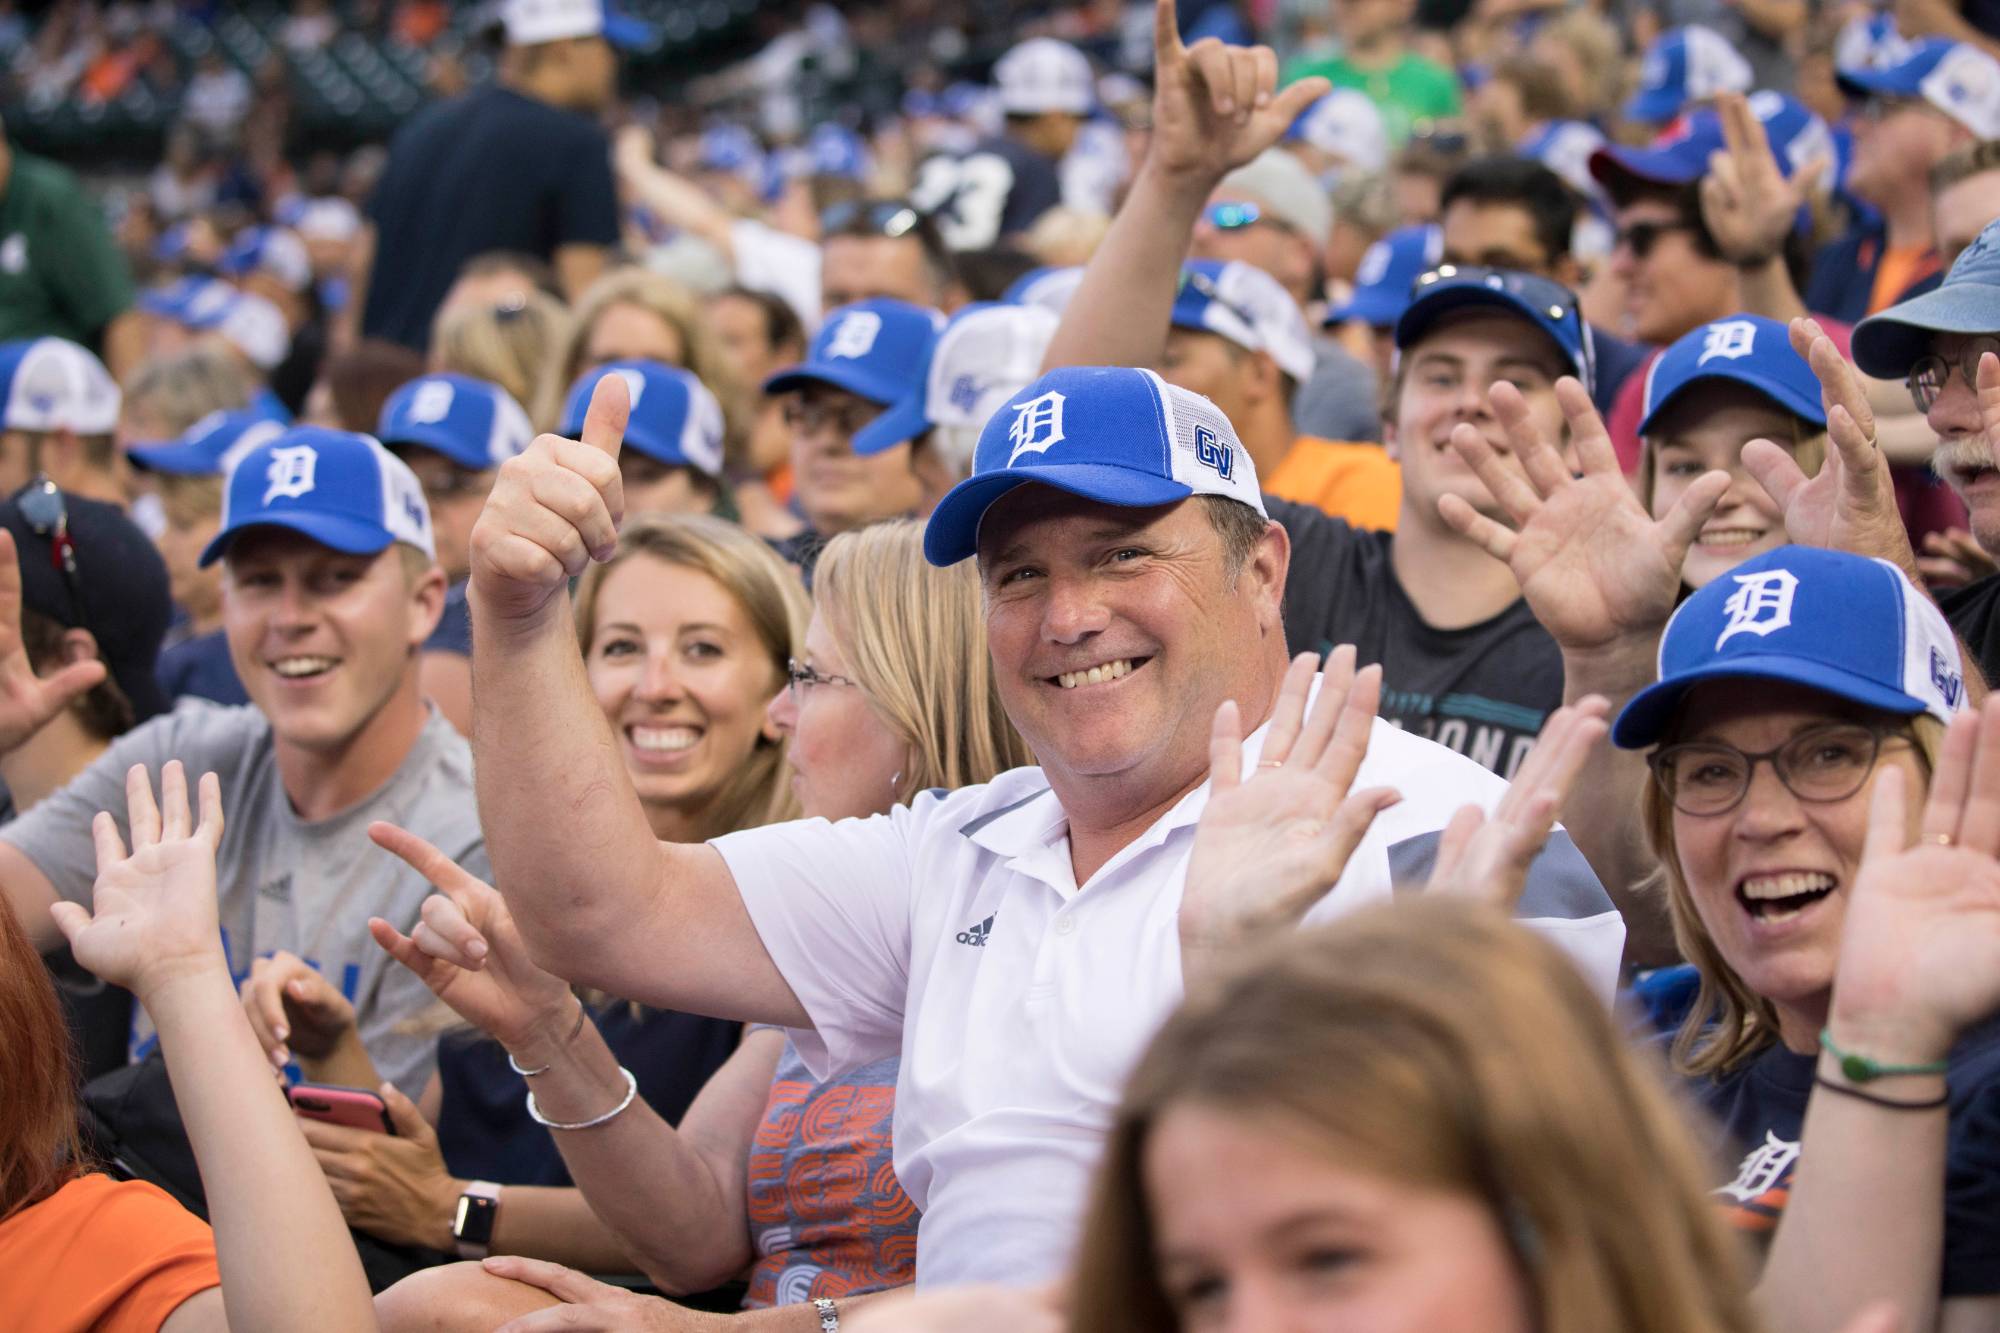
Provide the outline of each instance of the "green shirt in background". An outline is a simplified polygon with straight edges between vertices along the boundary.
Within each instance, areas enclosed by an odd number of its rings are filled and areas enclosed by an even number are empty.
[[[126,262],[115,246],[99,208],[72,173],[52,162],[15,150],[12,170],[0,199],[0,341],[52,335],[95,348],[107,323],[132,305],[133,286]]]
[[[1343,56],[1328,59],[1296,61],[1284,72],[1285,84],[1315,75],[1327,78],[1336,88],[1353,88],[1366,94],[1380,110],[1390,142],[1399,146],[1428,121],[1456,117],[1463,108],[1457,78],[1449,69],[1415,53],[1408,53],[1390,67],[1364,69]]]

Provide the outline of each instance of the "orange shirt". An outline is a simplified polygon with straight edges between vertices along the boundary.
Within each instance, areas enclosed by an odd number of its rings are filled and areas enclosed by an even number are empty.
[[[189,1297],[221,1283],[211,1228],[157,1187],[140,1181],[117,1181],[98,1173],[72,1179],[52,1195],[0,1223],[0,1324],[39,1333],[156,1333],[168,1316]]]
[[[1380,445],[1331,441],[1314,437],[1300,437],[1270,477],[1260,478],[1264,492],[1294,502],[1312,505],[1357,527],[1394,531],[1401,497],[1400,469]]]
[[[1912,247],[1885,247],[1879,259],[1871,289],[1868,313],[1874,314],[1895,303],[1910,286],[1940,269],[1939,257],[1929,244]]]

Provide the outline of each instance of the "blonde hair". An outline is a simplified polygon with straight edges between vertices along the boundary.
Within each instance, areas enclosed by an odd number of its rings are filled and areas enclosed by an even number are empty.
[[[190,524],[209,518],[219,518],[222,508],[223,477],[207,475],[163,473],[158,476],[158,491],[163,508],[171,515],[177,515]]]
[[[598,600],[609,572],[634,557],[646,556],[702,573],[722,587],[740,606],[753,627],[770,668],[770,696],[786,685],[788,659],[800,655],[810,608],[798,576],[765,543],[733,523],[706,515],[648,515],[632,520],[621,534],[618,552],[610,560],[587,569],[577,587],[574,610],[580,648],[586,658],[593,648]],[[760,733],[751,751],[711,807],[705,838],[798,817],[798,804],[784,773],[784,746]]]
[[[754,410],[748,395],[736,378],[726,352],[710,329],[697,298],[678,282],[657,272],[630,267],[613,271],[593,283],[575,303],[574,321],[557,354],[546,361],[547,370],[539,390],[538,424],[551,426],[559,419],[566,393],[582,371],[592,328],[602,313],[616,305],[629,305],[648,311],[674,329],[682,344],[682,367],[697,377],[716,397],[724,415],[724,448],[726,467],[733,470],[743,457]]]
[[[855,680],[886,725],[910,745],[911,755],[897,799],[931,788],[953,789],[990,780],[1002,771],[1034,763],[1030,751],[1006,715],[995,690],[986,641],[981,590],[973,561],[938,569],[922,554],[922,526],[917,520],[895,520],[838,535],[823,549],[815,569],[815,600]]]
[[[1153,1039],[1131,1074],[1102,1155],[1070,1298],[1074,1333],[1173,1329],[1179,1321],[1157,1275],[1143,1167],[1149,1136],[1172,1108],[1193,1105],[1311,1144],[1343,1166],[1477,1199],[1508,1241],[1543,1333],[1748,1333],[1756,1327],[1740,1253],[1715,1214],[1705,1186],[1710,1173],[1657,1069],[1629,1044],[1576,968],[1555,946],[1484,905],[1417,899],[1366,908],[1332,926],[1288,933],[1196,989]]]
[[[466,374],[501,386],[526,410],[534,410],[544,368],[573,336],[573,320],[562,302],[538,290],[529,290],[495,306],[463,305],[441,311],[432,329],[431,352],[433,369]],[[546,430],[554,425],[554,415],[534,417],[535,426]]]
[[[1824,462],[1826,454],[1827,435],[1824,427],[1816,427],[1786,409],[1779,407],[1791,424],[1790,443],[1794,459],[1803,474],[1808,477],[1816,476]],[[1663,433],[1656,431],[1640,437],[1640,450],[1635,479],[1641,503],[1648,513],[1652,513],[1656,484],[1654,475],[1656,458],[1655,437]],[[1761,401],[1777,408],[1775,403],[1753,390],[1747,390]]]
[[[1663,883],[1676,944],[1681,956],[1696,967],[1699,979],[1697,995],[1671,1045],[1671,1062],[1676,1071],[1693,1076],[1712,1076],[1729,1070],[1769,1047],[1779,1037],[1776,1009],[1733,971],[1703,925],[1680,861],[1674,830],[1674,807],[1657,780],[1649,777],[1642,798],[1642,821],[1648,844],[1659,865],[1655,885]],[[1907,720],[1927,786],[1943,745],[1945,726],[1926,714]],[[1660,743],[1671,744],[1679,737],[1670,730]]]
[[[125,410],[154,413],[169,438],[177,437],[210,413],[243,408],[249,403],[254,386],[239,360],[225,351],[212,345],[198,344],[179,353],[145,362],[131,377],[122,390]]]

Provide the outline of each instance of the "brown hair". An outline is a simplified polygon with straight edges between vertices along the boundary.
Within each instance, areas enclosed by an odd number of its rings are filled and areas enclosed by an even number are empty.
[[[0,911],[0,1087],[7,1091],[0,1099],[0,1220],[47,1197],[76,1174],[82,1161],[74,1103],[76,1091],[69,1036],[58,997],[45,967],[11,911]]]
[[[1179,1322],[1158,1276],[1143,1170],[1150,1133],[1173,1108],[1191,1105],[1304,1138],[1344,1165],[1482,1201],[1511,1243],[1538,1327],[1548,1333],[1747,1333],[1756,1327],[1740,1257],[1706,1195],[1706,1164],[1659,1075],[1628,1042],[1576,968],[1557,948],[1485,905],[1419,899],[1364,909],[1334,926],[1289,933],[1195,990],[1152,1041],[1131,1074],[1101,1159],[1071,1294],[1072,1333],[1173,1329]]]
[[[383,407],[395,390],[425,372],[424,360],[417,352],[396,343],[378,339],[364,340],[349,350],[329,358],[321,372],[328,385],[340,429],[372,434],[377,428]]]
[[[1930,191],[1933,197],[1974,176],[2000,168],[2000,140],[1985,140],[1962,145],[1948,153],[1932,167],[1929,178]]]
[[[737,525],[709,515],[645,515],[629,523],[621,534],[618,551],[610,560],[585,570],[575,596],[575,621],[581,651],[587,658],[593,647],[599,595],[610,571],[634,557],[645,556],[688,568],[711,578],[739,604],[755,631],[770,667],[769,697],[785,686],[788,659],[800,655],[810,608],[797,574],[763,542]],[[797,802],[784,772],[784,747],[760,733],[753,749],[713,805],[705,838],[797,817]]]
[[[95,738],[108,742],[122,736],[136,724],[135,709],[108,671],[104,677],[70,705],[84,726]],[[38,674],[62,666],[62,641],[67,629],[55,619],[24,605],[19,613],[22,644],[32,669]]]

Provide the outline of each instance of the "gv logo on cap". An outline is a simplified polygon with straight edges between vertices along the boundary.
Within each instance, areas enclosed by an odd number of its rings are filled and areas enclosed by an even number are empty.
[[[1023,454],[1044,452],[1064,438],[1063,411],[1065,395],[1052,390],[1014,407],[1016,416],[1008,431],[1008,438],[1013,447],[1006,465],[1011,468]]]
[[[1731,617],[1715,642],[1716,651],[1735,634],[1747,632],[1762,637],[1792,624],[1791,614],[1798,580],[1791,572],[1780,568],[1749,574],[1732,576],[1739,587],[1724,601],[1724,608]]]
[[[273,450],[267,470],[268,487],[260,504],[268,505],[276,498],[300,498],[314,489],[317,453],[313,447],[303,445]]]
[[[1229,480],[1233,468],[1233,451],[1231,447],[1221,442],[1213,431],[1204,426],[1197,426],[1194,431],[1195,452],[1198,461],[1216,472],[1223,480]]]

